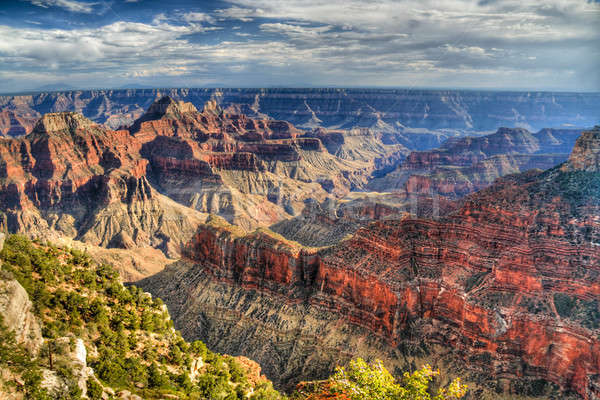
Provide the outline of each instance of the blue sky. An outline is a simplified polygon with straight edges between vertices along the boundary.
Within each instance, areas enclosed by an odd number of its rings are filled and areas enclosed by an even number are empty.
[[[140,0],[19,0],[0,2],[0,91],[5,92],[51,87],[98,88],[131,86],[186,87],[220,86],[235,87],[309,86],[418,87],[600,91],[600,3],[583,0],[447,0],[286,0],[168,1]]]

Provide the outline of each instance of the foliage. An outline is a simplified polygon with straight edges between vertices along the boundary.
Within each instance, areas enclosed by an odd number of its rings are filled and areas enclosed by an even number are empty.
[[[88,352],[88,364],[95,370],[95,376],[87,381],[88,398],[102,399],[105,386],[118,390],[125,389],[146,399],[165,398],[227,400],[241,399],[260,400],[278,400],[286,398],[278,393],[269,381],[260,381],[252,387],[244,367],[233,357],[213,353],[200,340],[188,344],[174,328],[162,301],[147,294],[135,286],[123,286],[115,269],[108,264],[97,264],[84,252],[34,243],[21,236],[13,235],[8,237],[0,256],[3,262],[2,277],[13,276],[25,288],[33,302],[35,313],[43,324],[43,335],[48,342],[67,337],[83,339]],[[370,365],[358,358],[347,368],[338,368],[330,380],[332,389],[345,393],[351,400],[439,400],[460,399],[467,391],[458,379],[435,394],[430,394],[430,383],[438,373],[427,366],[410,374],[406,373],[398,382],[378,361]],[[47,358],[48,348],[36,360],[15,342],[14,335],[2,323],[0,318],[0,367],[19,365],[26,390],[25,397],[40,400],[49,399],[48,393],[40,388],[41,368],[50,368]],[[55,348],[53,369],[67,382],[70,391],[61,398],[78,399],[81,394],[66,358]],[[193,360],[201,360],[203,365],[198,376],[192,380],[189,375]]]
[[[277,400],[281,398],[278,392],[274,390],[271,382],[266,382],[259,385],[255,388],[254,393],[250,396],[250,400]]]
[[[3,262],[3,275],[11,276],[18,280],[28,293],[33,303],[36,316],[42,321],[44,337],[50,341],[67,336],[82,338],[88,351],[88,364],[94,369],[96,378],[88,379],[87,386],[90,399],[102,398],[103,385],[117,390],[126,389],[147,399],[163,398],[168,395],[183,399],[245,399],[251,391],[245,370],[235,358],[212,353],[200,340],[188,344],[174,328],[163,302],[134,286],[123,286],[118,273],[111,265],[95,263],[85,252],[35,243],[22,236],[10,235],[0,255]],[[47,394],[38,388],[41,377],[38,366],[50,369],[47,350],[38,360],[30,360],[30,356],[16,344],[10,331],[0,322],[0,364],[22,364],[30,392],[27,398],[44,400]],[[69,364],[61,361],[66,358],[56,353],[53,367],[69,386],[69,393],[63,394],[65,399],[79,398],[81,394]],[[191,381],[189,373],[192,361],[201,358],[204,364],[199,377]],[[262,387],[258,390],[272,396],[264,399],[282,399],[275,390]]]
[[[348,368],[338,367],[335,373],[330,379],[332,389],[336,392],[343,393],[352,400],[446,400],[462,398],[466,393],[467,387],[461,384],[458,377],[447,387],[439,389],[437,393],[432,395],[429,386],[434,377],[439,375],[439,371],[434,371],[428,364],[412,373],[405,372],[399,383],[383,365],[380,360],[370,364],[359,358],[350,362]]]
[[[584,326],[590,329],[596,329],[600,328],[600,309],[598,301],[596,299],[587,301],[576,298],[564,293],[555,293],[553,297],[555,306],[558,313],[562,318],[569,318],[578,321]]]

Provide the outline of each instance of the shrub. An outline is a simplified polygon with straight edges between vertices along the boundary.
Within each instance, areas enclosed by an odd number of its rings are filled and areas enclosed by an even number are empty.
[[[103,389],[101,385],[94,379],[91,376],[87,381],[87,396],[92,400],[101,400],[102,398]]]
[[[370,364],[366,363],[363,359],[359,358],[350,362],[348,368],[338,367],[334,375],[330,378],[331,386],[334,391],[343,393],[352,400],[445,400],[462,398],[466,393],[467,387],[461,384],[459,378],[455,379],[449,386],[440,389],[433,398],[429,392],[429,385],[435,376],[439,375],[439,371],[435,371],[427,364],[412,374],[405,372],[402,379],[398,384],[395,379],[383,365],[380,360]]]

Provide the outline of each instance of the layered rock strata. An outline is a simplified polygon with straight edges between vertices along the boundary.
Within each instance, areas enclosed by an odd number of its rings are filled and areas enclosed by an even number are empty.
[[[224,108],[234,107],[238,112],[260,119],[268,118],[288,121],[297,126],[308,129],[317,127],[349,129],[359,127],[402,133],[406,128],[492,131],[502,126],[525,127],[535,130],[550,126],[557,127],[569,124],[576,126],[591,126],[598,123],[597,109],[600,102],[600,95],[593,93],[510,92],[397,89],[195,89],[133,89],[50,92],[34,94],[0,96],[0,109],[14,111],[17,116],[33,115],[37,117],[50,112],[76,111],[99,123],[105,123],[112,128],[131,124],[159,97],[166,96],[193,103],[199,110],[208,100],[215,100]],[[452,135],[452,132],[436,131],[422,136],[423,143],[435,139],[435,135]],[[19,134],[26,124],[6,133],[10,135]],[[431,143],[429,149],[439,144]]]
[[[566,161],[581,130],[545,129],[533,133],[521,128],[511,129],[502,127],[494,134],[476,137],[453,138],[446,141],[440,148],[426,151],[411,152],[407,157],[395,170],[384,176],[371,181],[367,187],[372,190],[438,195],[451,199],[457,199],[465,195],[487,187],[500,177],[533,169],[547,169]]]
[[[474,396],[485,399],[492,390],[562,399],[569,390],[586,399],[600,399],[600,307],[600,252],[600,180],[596,167],[598,136],[599,127],[580,136],[569,162],[544,172],[535,171],[503,178],[489,188],[466,198],[459,210],[437,220],[408,218],[375,222],[336,245],[321,249],[307,248],[265,231],[246,236],[219,222],[201,227],[185,250],[185,260],[142,282],[144,286],[164,298],[176,318],[176,324],[188,337],[200,337],[219,350],[247,354],[260,361],[268,375],[285,385],[307,377],[321,376],[336,363],[353,356],[380,357],[391,367],[405,367],[428,359],[445,368],[456,368],[457,358],[464,364],[463,372],[479,391]]]

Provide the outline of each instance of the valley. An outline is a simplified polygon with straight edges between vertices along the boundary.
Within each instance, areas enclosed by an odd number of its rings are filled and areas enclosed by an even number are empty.
[[[561,112],[532,110],[511,121],[502,114],[507,106],[537,99],[534,104],[547,104],[550,94],[366,90],[248,90],[172,89],[74,92],[1,97],[3,136],[0,140],[0,231],[51,241],[83,252],[97,263],[112,263],[123,279],[164,300],[176,328],[187,341],[202,340],[212,351],[254,359],[277,388],[290,392],[301,382],[328,378],[336,367],[356,358],[380,359],[391,372],[413,371],[428,362],[447,376],[461,376],[470,388],[467,398],[600,398],[600,285],[600,260],[597,249],[600,238],[600,129],[593,115],[595,95],[555,96]],[[577,120],[568,119],[570,101],[576,101],[581,111]],[[427,104],[428,116],[416,118],[417,110]]]

